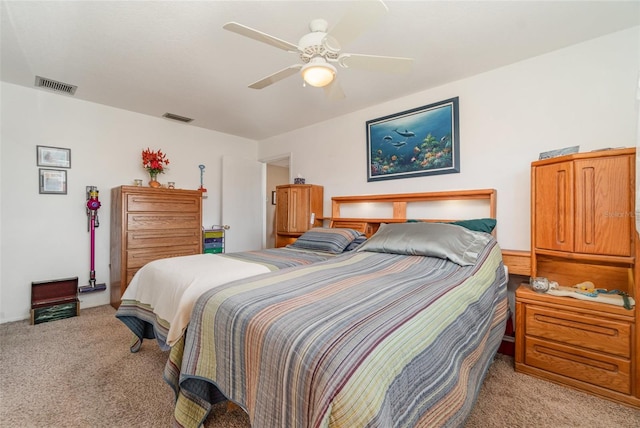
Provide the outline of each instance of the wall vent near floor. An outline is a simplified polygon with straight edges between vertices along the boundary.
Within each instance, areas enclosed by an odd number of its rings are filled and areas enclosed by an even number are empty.
[[[171,113],[166,113],[162,116],[169,119],[178,121],[186,123],[192,122],[194,119],[178,115]]]
[[[36,76],[35,82],[35,86],[45,88],[53,91],[67,94],[74,95],[77,88],[77,86],[57,81],[47,78],[39,76]]]

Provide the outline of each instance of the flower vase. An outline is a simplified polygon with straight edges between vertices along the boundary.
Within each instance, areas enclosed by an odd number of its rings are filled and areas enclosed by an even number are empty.
[[[157,181],[157,173],[153,172],[149,172],[150,177],[149,186],[153,188],[158,188],[162,185]]]

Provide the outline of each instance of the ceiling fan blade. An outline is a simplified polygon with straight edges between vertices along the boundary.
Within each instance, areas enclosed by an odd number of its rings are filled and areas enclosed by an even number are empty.
[[[280,39],[257,30],[235,22],[230,22],[223,25],[223,28],[249,38],[268,44],[277,48],[292,52],[298,52],[298,46]]]
[[[290,66],[275,73],[249,85],[249,88],[256,89],[261,89],[295,74],[302,68],[302,65],[298,64],[296,65]]]
[[[345,98],[345,93],[336,77],[330,84],[324,87],[325,94],[326,98],[330,100],[335,101],[341,100]]]
[[[338,62],[342,67],[363,69],[393,73],[404,73],[410,71],[412,65],[414,60],[411,58],[382,56],[355,54],[341,54],[339,57]]]
[[[327,47],[332,50],[337,51],[351,42],[367,30],[375,26],[382,17],[386,14],[388,10],[385,4],[380,0],[367,0],[365,1],[357,1],[346,13],[341,19],[328,33],[324,42]]]

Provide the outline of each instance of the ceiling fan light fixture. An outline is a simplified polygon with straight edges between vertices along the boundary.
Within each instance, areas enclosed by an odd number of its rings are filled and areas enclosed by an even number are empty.
[[[305,82],[310,85],[316,87],[323,87],[328,85],[334,80],[336,72],[336,68],[331,64],[324,62],[314,62],[312,61],[301,68],[301,74]]]

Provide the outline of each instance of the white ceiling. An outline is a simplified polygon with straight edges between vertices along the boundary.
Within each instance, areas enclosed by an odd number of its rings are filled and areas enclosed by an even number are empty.
[[[339,80],[347,97],[342,101],[327,100],[322,89],[302,86],[301,78],[295,75],[261,90],[249,89],[248,84],[299,61],[296,55],[224,30],[223,23],[236,21],[295,44],[306,33],[309,21],[316,18],[327,19],[330,29],[344,14],[353,2],[307,1],[135,1],[1,1],[1,80],[33,88],[36,75],[78,86],[75,98],[159,117],[168,112],[196,119],[190,125],[257,140],[263,139],[407,95],[640,24],[640,1],[634,1],[467,1],[385,1],[390,12],[374,27],[343,49],[352,53],[414,57],[415,62],[411,73],[401,76],[351,69],[338,69]]]

